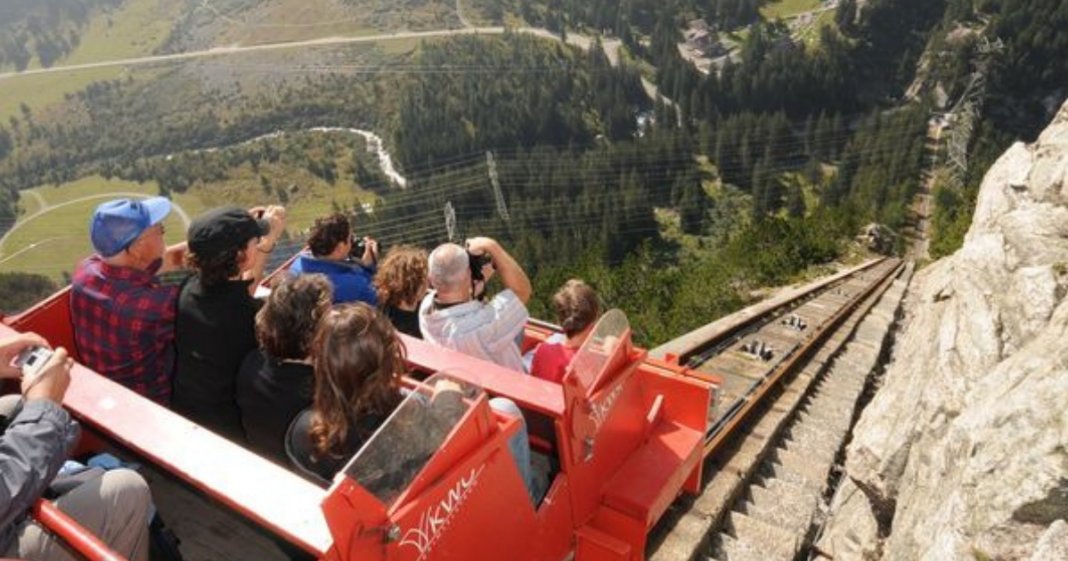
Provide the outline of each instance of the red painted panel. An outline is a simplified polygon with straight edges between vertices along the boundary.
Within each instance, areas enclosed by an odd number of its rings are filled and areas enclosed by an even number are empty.
[[[492,396],[504,396],[516,401],[521,408],[533,410],[556,417],[562,416],[564,407],[563,395],[560,385],[502,367],[496,364],[455,351],[437,346],[402,334],[402,339],[406,345],[409,363],[427,372],[447,372],[484,389]]]
[[[324,494],[322,489],[287,470],[217,435],[76,363],[71,373],[71,383],[63,405],[89,429],[109,437],[238,512],[261,524],[310,552],[320,555],[330,546],[329,533],[319,507]],[[0,324],[0,337],[14,334],[11,328]]]

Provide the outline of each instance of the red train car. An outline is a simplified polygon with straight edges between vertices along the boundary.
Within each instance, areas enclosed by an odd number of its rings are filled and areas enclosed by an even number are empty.
[[[412,393],[325,490],[78,365],[64,405],[88,430],[82,448],[91,449],[106,443],[118,446],[293,545],[323,560],[437,560],[504,559],[557,561],[561,559],[638,561],[644,558],[647,534],[680,493],[699,490],[703,446],[714,387],[680,367],[647,358],[645,351],[633,346],[625,315],[614,310],[604,316],[560,385],[520,374],[491,363],[405,337],[413,378],[405,381]],[[63,291],[0,326],[0,338],[12,331],[35,331],[54,344],[74,349],[68,290]],[[466,409],[428,449],[425,436],[412,431],[435,381],[445,375],[464,388]],[[508,448],[509,438],[522,428],[519,419],[492,410],[487,400],[502,396],[516,403],[523,413],[536,469],[546,489],[536,504],[530,497]],[[544,326],[533,324],[527,327],[524,345],[528,350],[552,332]],[[101,555],[83,549],[91,559]]]

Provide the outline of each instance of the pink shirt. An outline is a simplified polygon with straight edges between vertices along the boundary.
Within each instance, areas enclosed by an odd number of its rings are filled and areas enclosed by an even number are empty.
[[[578,351],[578,349],[568,347],[561,343],[543,343],[536,348],[531,369],[531,375],[556,383],[561,383],[567,368]]]

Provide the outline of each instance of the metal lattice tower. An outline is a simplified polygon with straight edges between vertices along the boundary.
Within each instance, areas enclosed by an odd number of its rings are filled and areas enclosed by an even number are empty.
[[[447,201],[444,208],[445,222],[446,229],[449,242],[456,243],[458,238],[456,213],[451,201]]]
[[[951,121],[947,142],[947,153],[953,186],[961,188],[964,184],[968,168],[968,148],[974,133],[975,126],[980,116],[987,86],[987,74],[994,56],[1003,50],[1004,45],[1000,38],[992,41],[982,37],[977,48],[978,59],[964,93],[948,114]]]
[[[492,152],[487,150],[487,165],[489,177],[493,190],[498,212],[501,218],[507,222],[511,219],[500,186],[495,160]]]

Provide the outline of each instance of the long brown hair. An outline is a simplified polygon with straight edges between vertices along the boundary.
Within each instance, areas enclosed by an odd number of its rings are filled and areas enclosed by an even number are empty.
[[[351,432],[361,430],[356,422],[367,415],[385,416],[389,414],[400,401],[399,380],[404,371],[406,351],[388,319],[373,308],[363,303],[340,305],[322,318],[312,346],[312,358],[315,378],[313,402],[313,414],[309,434],[317,457],[340,457],[353,451],[344,448]]]

